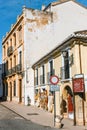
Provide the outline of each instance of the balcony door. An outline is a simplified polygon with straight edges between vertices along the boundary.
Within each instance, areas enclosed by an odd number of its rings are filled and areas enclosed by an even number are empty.
[[[10,81],[10,101],[12,101],[12,83]]]

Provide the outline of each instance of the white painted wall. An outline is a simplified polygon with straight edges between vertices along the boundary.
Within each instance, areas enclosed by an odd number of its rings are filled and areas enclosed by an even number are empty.
[[[60,44],[71,34],[76,31],[85,30],[87,27],[86,20],[87,22],[87,9],[84,8],[80,6],[74,2],[73,1],[69,1],[52,7],[54,21],[52,24],[49,18],[49,24],[45,25],[46,26],[38,27],[36,24],[36,22],[28,23],[26,24],[27,28],[26,32],[27,34],[26,38],[27,40],[27,45],[31,46],[29,48],[27,47],[27,50],[29,54],[28,56],[30,60],[29,62],[31,65],[33,64],[42,57],[54,48]],[[34,17],[33,14],[30,10],[26,10],[26,17],[29,19],[33,19],[33,20],[37,17],[38,20],[40,18],[42,14],[40,15],[37,10],[32,11],[37,14]],[[32,28],[32,32],[29,32],[28,28]]]

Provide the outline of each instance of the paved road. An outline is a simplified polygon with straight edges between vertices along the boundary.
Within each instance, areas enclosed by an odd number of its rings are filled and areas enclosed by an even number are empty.
[[[20,116],[15,113],[4,107],[0,104],[0,130],[59,130],[55,128],[46,127],[48,126],[43,126],[33,123],[30,121],[26,120]]]

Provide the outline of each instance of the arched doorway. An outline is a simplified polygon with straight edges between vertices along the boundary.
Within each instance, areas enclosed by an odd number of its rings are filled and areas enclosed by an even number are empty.
[[[71,115],[72,116],[73,110],[73,94],[71,89],[70,86],[66,86],[63,90],[62,96],[61,107],[61,114],[63,114],[68,117]],[[73,117],[69,117],[72,118],[73,118]]]

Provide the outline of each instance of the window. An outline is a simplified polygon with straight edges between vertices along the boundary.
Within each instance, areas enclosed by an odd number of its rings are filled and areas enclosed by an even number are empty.
[[[14,81],[14,96],[16,96],[16,81]]]
[[[53,66],[53,61],[52,59],[49,63],[50,71],[50,75],[51,77],[54,73]]]
[[[14,54],[14,68],[16,65],[16,56]]]
[[[12,39],[10,39],[10,46],[12,46]]]
[[[19,44],[22,40],[22,26],[20,26],[18,30],[18,32]]]
[[[64,58],[64,63],[65,73],[65,77],[66,79],[69,78],[69,55],[67,50],[66,53],[66,54]]]
[[[54,69],[53,68],[53,60],[50,60],[49,63],[49,72],[47,74],[47,83],[50,83],[50,76],[54,75],[55,73]]]
[[[4,54],[2,55],[6,56],[6,49],[4,45],[3,50]]]
[[[8,45],[8,41],[6,44],[6,54],[7,56]]]
[[[68,79],[70,76],[70,72],[69,59],[69,51],[67,50],[68,51],[64,51],[63,54],[63,67],[61,67],[61,78],[64,79]]]
[[[45,82],[45,68],[43,64],[42,69],[42,84],[46,83]]]
[[[12,57],[10,60],[10,68],[12,68]]]
[[[38,69],[37,67],[36,72],[35,84],[38,85]]]
[[[40,80],[40,84],[45,84],[45,66],[43,64],[41,67],[41,71]]]
[[[13,37],[14,35],[14,46],[16,46],[16,33],[14,33]]]
[[[19,63],[21,66],[22,62],[22,51],[20,51],[19,54]]]
[[[8,61],[6,61],[5,68],[6,73],[8,69]]]

